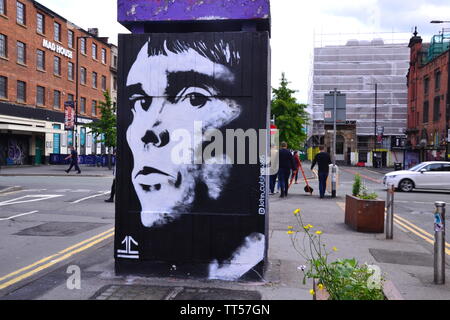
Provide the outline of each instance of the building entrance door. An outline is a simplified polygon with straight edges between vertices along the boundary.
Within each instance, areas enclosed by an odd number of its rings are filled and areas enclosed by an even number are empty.
[[[42,163],[42,158],[44,146],[44,142],[42,137],[40,136],[36,136],[35,150],[35,165],[41,165]]]

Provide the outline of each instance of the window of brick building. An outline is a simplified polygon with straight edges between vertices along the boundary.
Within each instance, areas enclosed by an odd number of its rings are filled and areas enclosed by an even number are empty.
[[[102,63],[106,64],[106,49],[102,48],[101,51],[101,57]]]
[[[72,62],[68,62],[68,79],[70,80],[74,80],[74,64]]]
[[[435,122],[439,121],[440,117],[440,98],[439,96],[434,98],[433,113],[433,121]]]
[[[45,32],[45,18],[43,14],[39,13],[37,13],[36,16],[37,20],[36,31],[39,33],[44,34]]]
[[[26,83],[23,81],[18,80],[17,83],[17,101],[22,103],[26,102]]]
[[[105,91],[106,91],[106,87],[107,87],[106,83],[107,81],[106,76],[102,76],[101,78],[101,82],[102,90]]]
[[[7,78],[3,76],[0,76],[0,98],[2,98],[6,99],[7,97]]]
[[[6,15],[6,8],[5,1],[7,0],[0,0],[0,14]]]
[[[97,104],[95,100],[92,100],[92,109],[91,107],[92,113],[91,111],[92,116],[96,116],[97,114],[96,110],[97,106]]]
[[[7,36],[2,34],[0,34],[0,57],[2,57],[7,58]]]
[[[59,57],[55,56],[54,57],[54,74],[57,75],[61,75],[61,59]]]
[[[435,89],[436,91],[440,90],[441,84],[441,73],[438,69],[435,73]]]
[[[81,84],[85,85],[86,83],[86,68],[82,67],[80,69],[80,80]]]
[[[429,89],[430,80],[427,76],[425,79],[424,77],[424,95],[428,95]]]
[[[80,38],[80,50],[82,54],[86,55],[86,39],[84,38]]]
[[[427,123],[429,120],[429,102],[427,101],[424,102],[423,111],[423,123]]]
[[[36,104],[39,105],[44,106],[45,104],[45,88],[41,86],[37,86],[36,95]]]
[[[45,70],[45,52],[41,50],[38,49],[37,52],[37,69],[41,70]]]
[[[57,90],[54,90],[54,92],[53,107],[56,109],[60,109],[61,103],[61,92]]]
[[[26,44],[22,42],[18,41],[17,42],[17,62],[22,64],[26,64]]]
[[[92,86],[93,88],[97,88],[97,74],[96,72],[92,72]]]
[[[24,25],[26,24],[26,8],[24,4],[18,1],[16,3],[16,19],[17,23]]]
[[[70,30],[68,30],[68,46],[69,48],[73,48],[74,46],[74,32]]]
[[[80,112],[84,114],[86,113],[86,98],[82,97],[81,96],[80,103]]]
[[[54,40],[60,42],[61,42],[61,25],[59,23],[55,22],[54,23]]]
[[[68,94],[68,96],[67,100],[71,102],[75,101],[74,100],[74,95],[72,94]]]
[[[97,45],[94,43],[92,43],[92,57],[93,59],[97,59]]]

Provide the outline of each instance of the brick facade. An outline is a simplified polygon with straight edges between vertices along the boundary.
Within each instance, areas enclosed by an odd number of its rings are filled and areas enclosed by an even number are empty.
[[[89,121],[100,117],[99,110],[93,110],[93,106],[104,100],[103,93],[105,89],[111,91],[112,83],[111,68],[112,64],[111,45],[107,42],[107,38],[101,38],[78,27],[44,6],[35,1],[27,0],[2,0],[5,4],[5,11],[0,14],[0,34],[6,41],[6,57],[0,52],[0,77],[7,82],[7,94],[5,98],[0,96],[1,108],[7,108],[7,104],[29,108],[35,108],[64,113],[64,101],[76,100],[77,40],[79,45],[78,56],[78,67],[86,69],[86,83],[79,82],[79,117]],[[44,155],[49,156],[51,147],[48,141],[53,134],[57,133],[53,124],[46,124],[49,129],[45,134],[46,150]],[[26,94],[25,101],[18,100],[18,80],[26,83]],[[34,133],[29,133],[31,137],[30,148],[30,154],[34,154]],[[18,46],[22,47],[25,43],[25,62],[18,61],[23,55]],[[21,118],[11,124],[17,125],[25,119]],[[81,47],[82,40],[86,42],[84,53]],[[86,102],[84,111],[81,107],[81,99]],[[41,56],[44,56],[44,63],[39,61]],[[20,13],[20,8],[24,8],[24,15]],[[68,134],[62,131],[58,131],[61,135]],[[18,20],[24,16],[24,23]],[[94,75],[96,75],[96,86],[94,82]],[[0,119],[3,112],[0,108]],[[96,47],[96,55],[92,50]],[[24,134],[23,130],[16,133]],[[82,79],[80,70],[79,79]]]
[[[421,160],[444,160],[447,146],[446,140],[449,123],[448,118],[449,114],[448,110],[450,101],[449,98],[449,73],[450,59],[448,50],[443,52],[431,60],[426,59],[429,48],[429,44],[423,44],[421,37],[415,35],[411,40],[409,45],[411,52],[410,66],[408,76],[408,142],[410,147],[421,152]]]

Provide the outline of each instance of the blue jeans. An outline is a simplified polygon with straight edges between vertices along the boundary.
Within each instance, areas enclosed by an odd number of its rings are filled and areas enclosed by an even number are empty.
[[[270,186],[269,184],[270,188],[270,192],[273,193],[274,193],[275,189],[276,182],[277,176],[277,174],[273,174],[275,175],[270,175],[270,181],[269,179]]]
[[[290,169],[288,168],[280,168],[279,171],[278,176],[280,184],[281,194],[282,195],[286,195],[288,190],[289,184]]]
[[[326,184],[329,173],[327,172],[320,172],[318,173],[319,179],[319,191],[320,197],[324,197],[326,189]]]

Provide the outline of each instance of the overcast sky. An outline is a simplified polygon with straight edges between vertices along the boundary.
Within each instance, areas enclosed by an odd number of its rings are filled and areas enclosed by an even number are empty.
[[[330,36],[320,37],[320,34],[334,34],[339,33],[342,40],[353,38],[358,38],[369,40],[375,37],[374,33],[389,32],[382,35],[390,38],[403,38],[408,41],[414,26],[418,27],[419,34],[424,38],[424,42],[429,42],[431,35],[437,33],[444,25],[429,24],[430,20],[450,20],[450,0],[338,0],[315,0],[310,2],[295,0],[271,0],[272,18],[272,86],[277,86],[283,70],[291,84],[292,89],[298,90],[297,98],[303,103],[307,103],[314,43],[320,43],[320,39],[329,40]],[[117,18],[116,0],[39,0],[39,2],[81,27],[85,29],[92,27],[99,27],[100,36],[109,36],[111,42],[117,44],[117,33],[128,33],[126,29],[116,22]],[[352,33],[360,36],[348,35]]]

